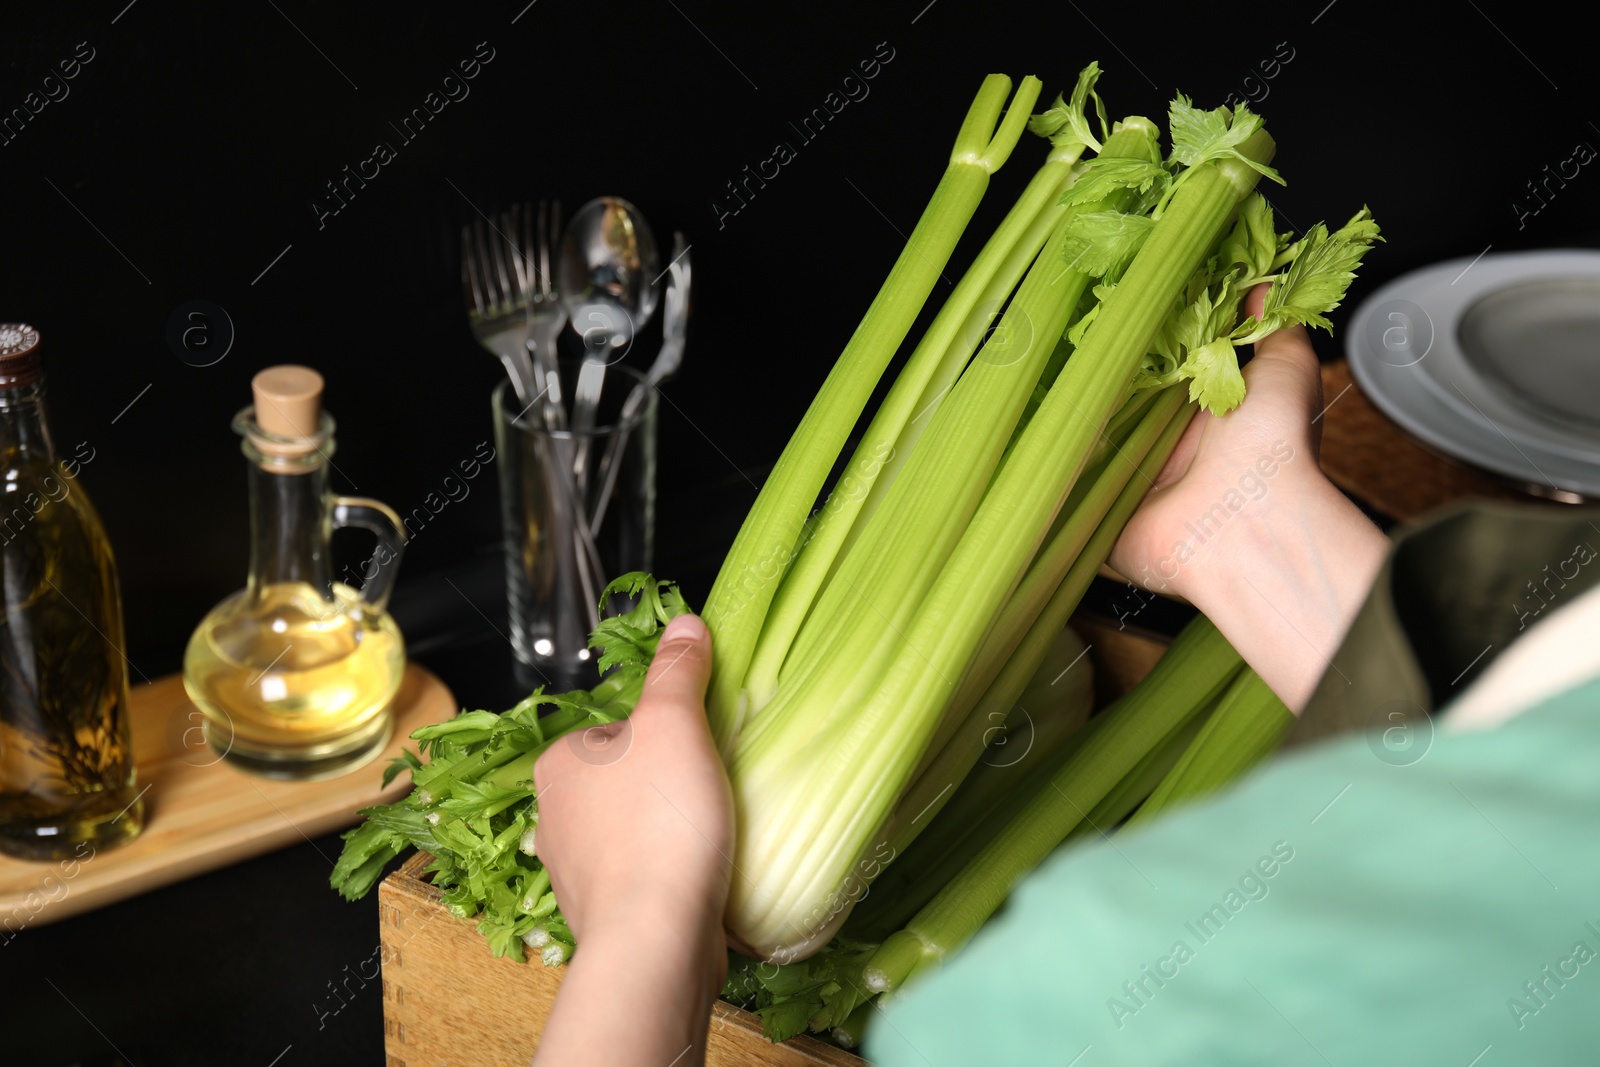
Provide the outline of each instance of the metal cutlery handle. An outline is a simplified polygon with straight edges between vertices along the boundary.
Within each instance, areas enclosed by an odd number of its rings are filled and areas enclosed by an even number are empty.
[[[630,433],[629,424],[638,415],[650,390],[675,371],[681,363],[685,340],[690,295],[691,265],[683,233],[674,234],[673,258],[667,270],[670,275],[664,306],[662,347],[643,379],[637,382],[626,397],[618,422],[618,430],[608,445],[600,466],[598,479],[602,487],[589,520],[590,529],[599,530],[613,493]]]

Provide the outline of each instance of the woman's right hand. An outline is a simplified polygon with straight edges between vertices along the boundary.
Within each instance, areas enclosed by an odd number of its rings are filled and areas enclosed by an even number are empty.
[[[1305,705],[1364,599],[1388,549],[1387,539],[1322,474],[1317,463],[1319,420],[1323,410],[1319,366],[1303,326],[1279,330],[1261,341],[1243,371],[1248,393],[1240,406],[1225,416],[1198,413],[1113,549],[1109,563],[1118,572],[1147,589],[1187,599],[1212,619],[1251,665],[1296,714]],[[1246,311],[1259,315],[1267,288],[1264,283],[1249,294]]]

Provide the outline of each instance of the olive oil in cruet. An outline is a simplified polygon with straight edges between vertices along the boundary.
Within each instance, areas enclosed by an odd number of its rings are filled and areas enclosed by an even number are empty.
[[[278,366],[259,373],[252,382],[255,403],[233,420],[247,460],[251,521],[251,556],[246,587],[221,602],[199,623],[185,652],[184,679],[188,694],[205,716],[208,742],[219,755],[242,769],[275,778],[309,779],[342,774],[371,760],[387,743],[393,731],[392,706],[406,666],[403,638],[385,607],[405,541],[405,530],[394,512],[377,501],[331,495],[326,472],[334,447],[334,421],[321,409],[322,377],[306,367]],[[331,578],[329,539],[332,528],[365,527],[379,538],[369,578],[359,592]]]

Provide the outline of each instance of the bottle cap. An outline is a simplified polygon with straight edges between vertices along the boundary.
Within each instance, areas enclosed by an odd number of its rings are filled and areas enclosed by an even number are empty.
[[[42,377],[42,362],[40,356],[40,337],[38,331],[32,327],[22,323],[0,323],[0,388],[9,388],[33,384]]]
[[[252,380],[256,422],[264,432],[279,438],[307,438],[316,436],[320,431],[321,401],[324,384],[322,376],[310,368],[298,365],[279,365],[260,371]]]

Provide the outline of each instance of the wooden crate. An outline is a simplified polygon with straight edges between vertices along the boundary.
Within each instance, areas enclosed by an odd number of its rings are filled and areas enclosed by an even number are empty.
[[[472,1067],[525,1067],[532,1059],[565,969],[493,957],[472,923],[455,919],[442,905],[439,892],[422,875],[431,857],[417,854],[382,882],[379,888],[387,1067],[416,1067],[463,1064]],[[802,1035],[776,1046],[764,1038],[758,1016],[719,1000],[713,1008],[706,1062],[714,1067],[869,1067],[864,1059],[814,1038]],[[1097,700],[1101,706],[1130,689],[1151,668],[1165,649],[1165,640],[1135,629],[1089,620],[1073,620],[1095,663]]]

